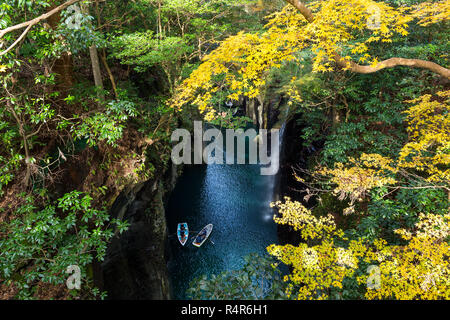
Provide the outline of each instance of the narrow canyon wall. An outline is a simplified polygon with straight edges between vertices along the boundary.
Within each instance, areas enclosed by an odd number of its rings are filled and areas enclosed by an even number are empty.
[[[173,188],[179,172],[173,165],[165,174],[158,178],[134,185],[123,191],[115,201],[111,209],[111,217],[116,218],[122,218],[130,223],[129,229],[122,234],[114,237],[109,246],[105,260],[101,265],[100,276],[103,290],[107,291],[108,299],[170,299],[169,277],[166,263],[167,257],[167,229],[164,206],[165,200]]]

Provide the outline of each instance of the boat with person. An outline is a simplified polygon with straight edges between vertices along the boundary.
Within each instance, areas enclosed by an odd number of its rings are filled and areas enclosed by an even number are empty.
[[[200,247],[208,238],[212,231],[213,227],[213,225],[212,224],[208,224],[201,230],[195,238],[192,244],[197,247]]]
[[[184,246],[188,239],[189,233],[188,225],[185,221],[184,223],[179,223],[177,226],[177,233],[178,239],[182,246]]]

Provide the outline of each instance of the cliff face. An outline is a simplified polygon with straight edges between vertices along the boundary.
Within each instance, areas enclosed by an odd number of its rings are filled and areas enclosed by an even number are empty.
[[[167,256],[166,244],[167,240],[167,229],[164,205],[165,200],[173,188],[179,171],[171,167],[165,176],[134,185],[123,191],[115,201],[111,209],[111,218],[122,218],[130,223],[129,229],[121,234],[116,235],[109,245],[106,257],[98,271],[102,289],[107,291],[108,299],[170,299],[169,277],[166,264]]]

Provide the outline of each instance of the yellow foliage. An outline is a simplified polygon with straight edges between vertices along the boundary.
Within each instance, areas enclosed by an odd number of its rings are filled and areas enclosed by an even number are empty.
[[[423,26],[427,26],[427,25],[450,20],[450,0],[443,0],[445,1],[433,2],[425,2],[420,4],[415,7],[413,13],[412,11],[412,16],[419,19],[419,24]]]
[[[410,141],[404,146],[400,152],[398,166],[405,168],[413,168],[417,170],[426,172],[429,175],[426,180],[436,182],[450,180],[450,170],[448,167],[450,163],[450,106],[449,102],[450,90],[449,91],[439,92],[436,94],[445,102],[441,102],[437,100],[431,101],[431,95],[425,95],[417,99],[408,102],[418,103],[406,111],[408,118],[408,130]]]
[[[396,183],[395,179],[385,174],[389,172],[397,172],[392,166],[391,168],[392,160],[377,154],[362,154],[359,159],[350,158],[351,167],[347,168],[341,163],[337,163],[334,169],[322,168],[316,172],[322,175],[331,176],[330,181],[337,186],[332,191],[342,200],[348,197],[352,203],[356,200],[362,201],[368,190],[390,184],[391,185]]]
[[[215,117],[211,110],[213,106],[213,93],[222,90],[232,91],[228,98],[235,101],[242,95],[252,98],[259,97],[261,87],[265,86],[264,73],[273,67],[279,67],[281,62],[293,59],[292,52],[288,50],[280,50],[284,40],[280,38],[273,38],[269,35],[261,37],[255,34],[248,34],[241,32],[234,36],[230,37],[223,41],[218,48],[205,57],[203,62],[181,85],[170,102],[173,107],[178,110],[188,103],[197,105],[201,113],[207,115],[211,119]]]
[[[271,245],[267,248],[269,253],[275,256],[284,263],[293,266],[293,273],[284,279],[294,284],[305,284],[296,292],[294,297],[298,299],[310,299],[315,298],[324,299],[328,297],[325,293],[325,290],[332,287],[341,288],[344,277],[352,275],[358,263],[357,256],[352,250],[334,246],[333,237],[343,238],[343,234],[342,230],[336,230],[336,226],[332,216],[322,217],[316,217],[298,201],[291,201],[289,197],[285,197],[284,202],[278,201],[270,205],[273,207],[277,207],[280,217],[274,216],[275,223],[291,225],[296,231],[300,231],[301,238],[306,241],[309,240],[322,240],[321,245],[309,246],[304,242],[297,247],[290,245],[281,246],[277,245]],[[293,296],[294,285],[288,287],[287,296]],[[322,294],[317,295],[317,292],[322,292]]]
[[[342,58],[349,63],[346,68],[350,68],[350,61],[354,60],[376,66],[379,60],[370,54],[371,44],[379,42],[392,42],[392,37],[396,34],[406,37],[409,22],[416,18],[424,25],[448,19],[448,0],[437,3],[425,3],[417,7],[405,7],[393,8],[385,3],[368,0],[326,0],[307,4],[313,11],[314,19],[308,22],[293,6],[289,6],[269,16],[265,31],[259,34],[239,33],[221,42],[218,48],[205,57],[203,63],[178,88],[173,98],[169,103],[177,110],[188,104],[195,104],[208,119],[213,119],[216,115],[210,110],[214,108],[213,93],[226,90],[229,99],[236,100],[240,97],[259,98],[265,85],[265,75],[273,68],[279,68],[288,61],[296,60],[296,53],[306,48],[310,48],[314,54],[313,63],[313,72],[324,72],[332,70],[336,53],[341,54],[345,51],[352,53]],[[286,93],[292,96],[294,100],[301,101],[299,92],[292,90]],[[368,34],[360,40],[361,34]]]
[[[419,214],[419,221],[416,225],[416,229],[414,232],[408,231],[404,229],[398,229],[394,231],[401,235],[404,239],[409,240],[412,238],[413,234],[419,238],[426,238],[431,239],[437,241],[443,241],[450,236],[450,214],[443,215],[427,214],[429,215]]]
[[[295,231],[300,231],[304,240],[321,238],[325,235],[329,236],[330,235],[335,234],[336,226],[332,216],[322,217],[318,218],[312,215],[310,211],[297,201],[291,201],[290,197],[285,197],[284,202],[278,201],[271,203],[270,207],[276,207],[281,217],[274,215],[274,221],[279,224],[292,226]]]
[[[407,102],[417,103],[406,111],[409,137],[409,142],[402,147],[396,160],[390,159],[377,154],[363,154],[357,159],[350,158],[347,166],[338,162],[333,169],[327,168],[321,168],[315,173],[329,177],[330,182],[335,185],[333,192],[342,200],[348,197],[353,205],[354,200],[362,200],[370,189],[387,185],[396,185],[399,179],[395,176],[401,171],[403,177],[409,174],[405,170],[409,169],[425,173],[423,177],[416,176],[416,179],[420,179],[433,184],[429,187],[441,187],[447,190],[450,179],[450,106],[448,102],[450,91],[436,93],[443,102],[436,100],[431,100],[431,95],[425,95]]]
[[[450,266],[449,262],[450,246],[446,240],[450,235],[450,214],[442,215],[425,215],[421,214],[418,222],[414,231],[397,230],[404,238],[410,240],[406,246],[390,246],[387,254],[378,257],[377,261],[379,265],[382,286],[377,290],[368,289],[365,296],[369,299],[450,299]],[[363,276],[358,279],[359,283],[367,281],[367,277]]]
[[[449,261],[450,247],[444,239],[450,235],[449,230],[450,215],[441,216],[435,215],[421,215],[415,229],[411,231],[399,230],[399,234],[407,234],[408,243],[404,246],[388,245],[384,239],[377,239],[372,244],[362,239],[348,241],[342,235],[342,231],[336,229],[331,217],[325,224],[334,228],[320,228],[320,218],[314,217],[310,211],[297,202],[285,198],[285,203],[277,202],[274,206],[278,207],[282,218],[275,218],[276,222],[293,226],[297,230],[303,230],[307,229],[324,231],[326,233],[321,235],[319,244],[313,245],[301,242],[298,246],[288,245],[271,245],[267,248],[268,252],[284,263],[292,267],[292,272],[283,279],[289,283],[286,293],[289,297],[300,299],[325,299],[342,293],[344,278],[353,278],[362,286],[366,285],[365,295],[366,299],[448,299],[450,294],[450,266]],[[357,269],[371,264],[379,269],[380,286],[376,288],[368,287],[369,274],[355,275]],[[300,232],[303,240],[311,239],[310,233]],[[335,239],[339,239],[339,245],[335,245]],[[346,245],[342,246],[344,240]]]
[[[293,272],[284,278],[291,283],[287,290],[286,294],[290,297],[298,299],[324,299],[328,298],[327,290],[331,288],[342,288],[342,282],[345,277],[352,276],[357,265],[357,259],[352,251],[334,246],[333,242],[323,241],[320,245],[309,247],[305,244],[301,244],[297,247],[290,245],[280,246],[274,245],[268,246],[268,252],[276,257],[284,263],[293,267]],[[297,288],[293,285],[303,285]]]

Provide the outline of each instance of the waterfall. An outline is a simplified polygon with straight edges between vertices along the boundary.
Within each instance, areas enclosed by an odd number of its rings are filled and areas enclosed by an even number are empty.
[[[182,222],[187,222],[190,230],[199,230],[207,224],[213,224],[214,228],[210,238],[214,243],[205,243],[200,249],[191,245],[191,239],[183,248],[174,236],[169,243],[172,253],[172,257],[168,264],[175,299],[186,299],[185,293],[191,281],[198,276],[205,274],[209,276],[225,271],[236,270],[243,266],[243,257],[251,253],[266,254],[268,245],[278,242],[277,228],[273,220],[273,209],[268,205],[273,200],[274,182],[275,176],[260,175],[260,164],[207,164],[186,166],[169,201],[167,212],[169,233],[175,235],[177,223]]]
[[[280,155],[280,159],[283,152],[284,141],[284,137],[286,126],[286,122],[283,122],[283,123],[280,129],[279,130],[279,137]]]
[[[175,234],[177,223],[182,222],[188,222],[190,230],[199,230],[207,224],[212,223],[214,228],[211,238],[215,244],[205,243],[200,249],[189,245],[182,247],[174,236],[169,242],[172,253],[172,257],[168,264],[171,282],[175,299],[186,299],[186,290],[193,279],[204,274],[210,276],[225,271],[236,270],[242,267],[243,263],[242,258],[250,253],[266,254],[268,245],[278,242],[277,226],[273,220],[274,210],[269,204],[276,199],[279,193],[280,170],[276,175],[260,175],[261,164],[229,164],[210,164],[202,165],[185,166],[182,176],[178,180],[177,185],[171,196],[168,204],[167,211],[169,233]],[[280,113],[279,131],[279,160],[272,156],[272,161],[282,162],[286,127],[287,110]],[[227,151],[224,144],[224,157]]]
[[[281,171],[281,163],[283,163],[284,155],[284,142],[286,130],[286,124],[290,109],[289,105],[287,105],[283,113],[279,114],[283,116],[279,119],[283,121],[280,127],[279,132],[279,160],[280,168],[275,178],[274,177],[273,194],[273,201],[276,201],[280,199],[280,182],[282,174]]]
[[[271,202],[279,199],[279,189],[281,174],[281,170],[280,172],[281,167],[279,167],[277,174],[268,178],[268,183],[267,198],[265,201],[269,207]],[[276,165],[280,166],[283,160],[284,148],[284,139],[286,128],[286,122],[289,111],[289,107],[287,107],[283,114],[283,121],[280,128],[278,137],[279,141],[279,155],[277,158],[278,164]],[[264,220],[268,221],[272,220],[273,216],[273,210],[269,213],[265,213]]]
[[[287,119],[290,111],[290,107],[291,106],[287,105],[282,115],[282,124],[279,130],[279,137],[280,155],[279,160],[280,162],[283,160],[284,148],[284,138],[286,127]]]

